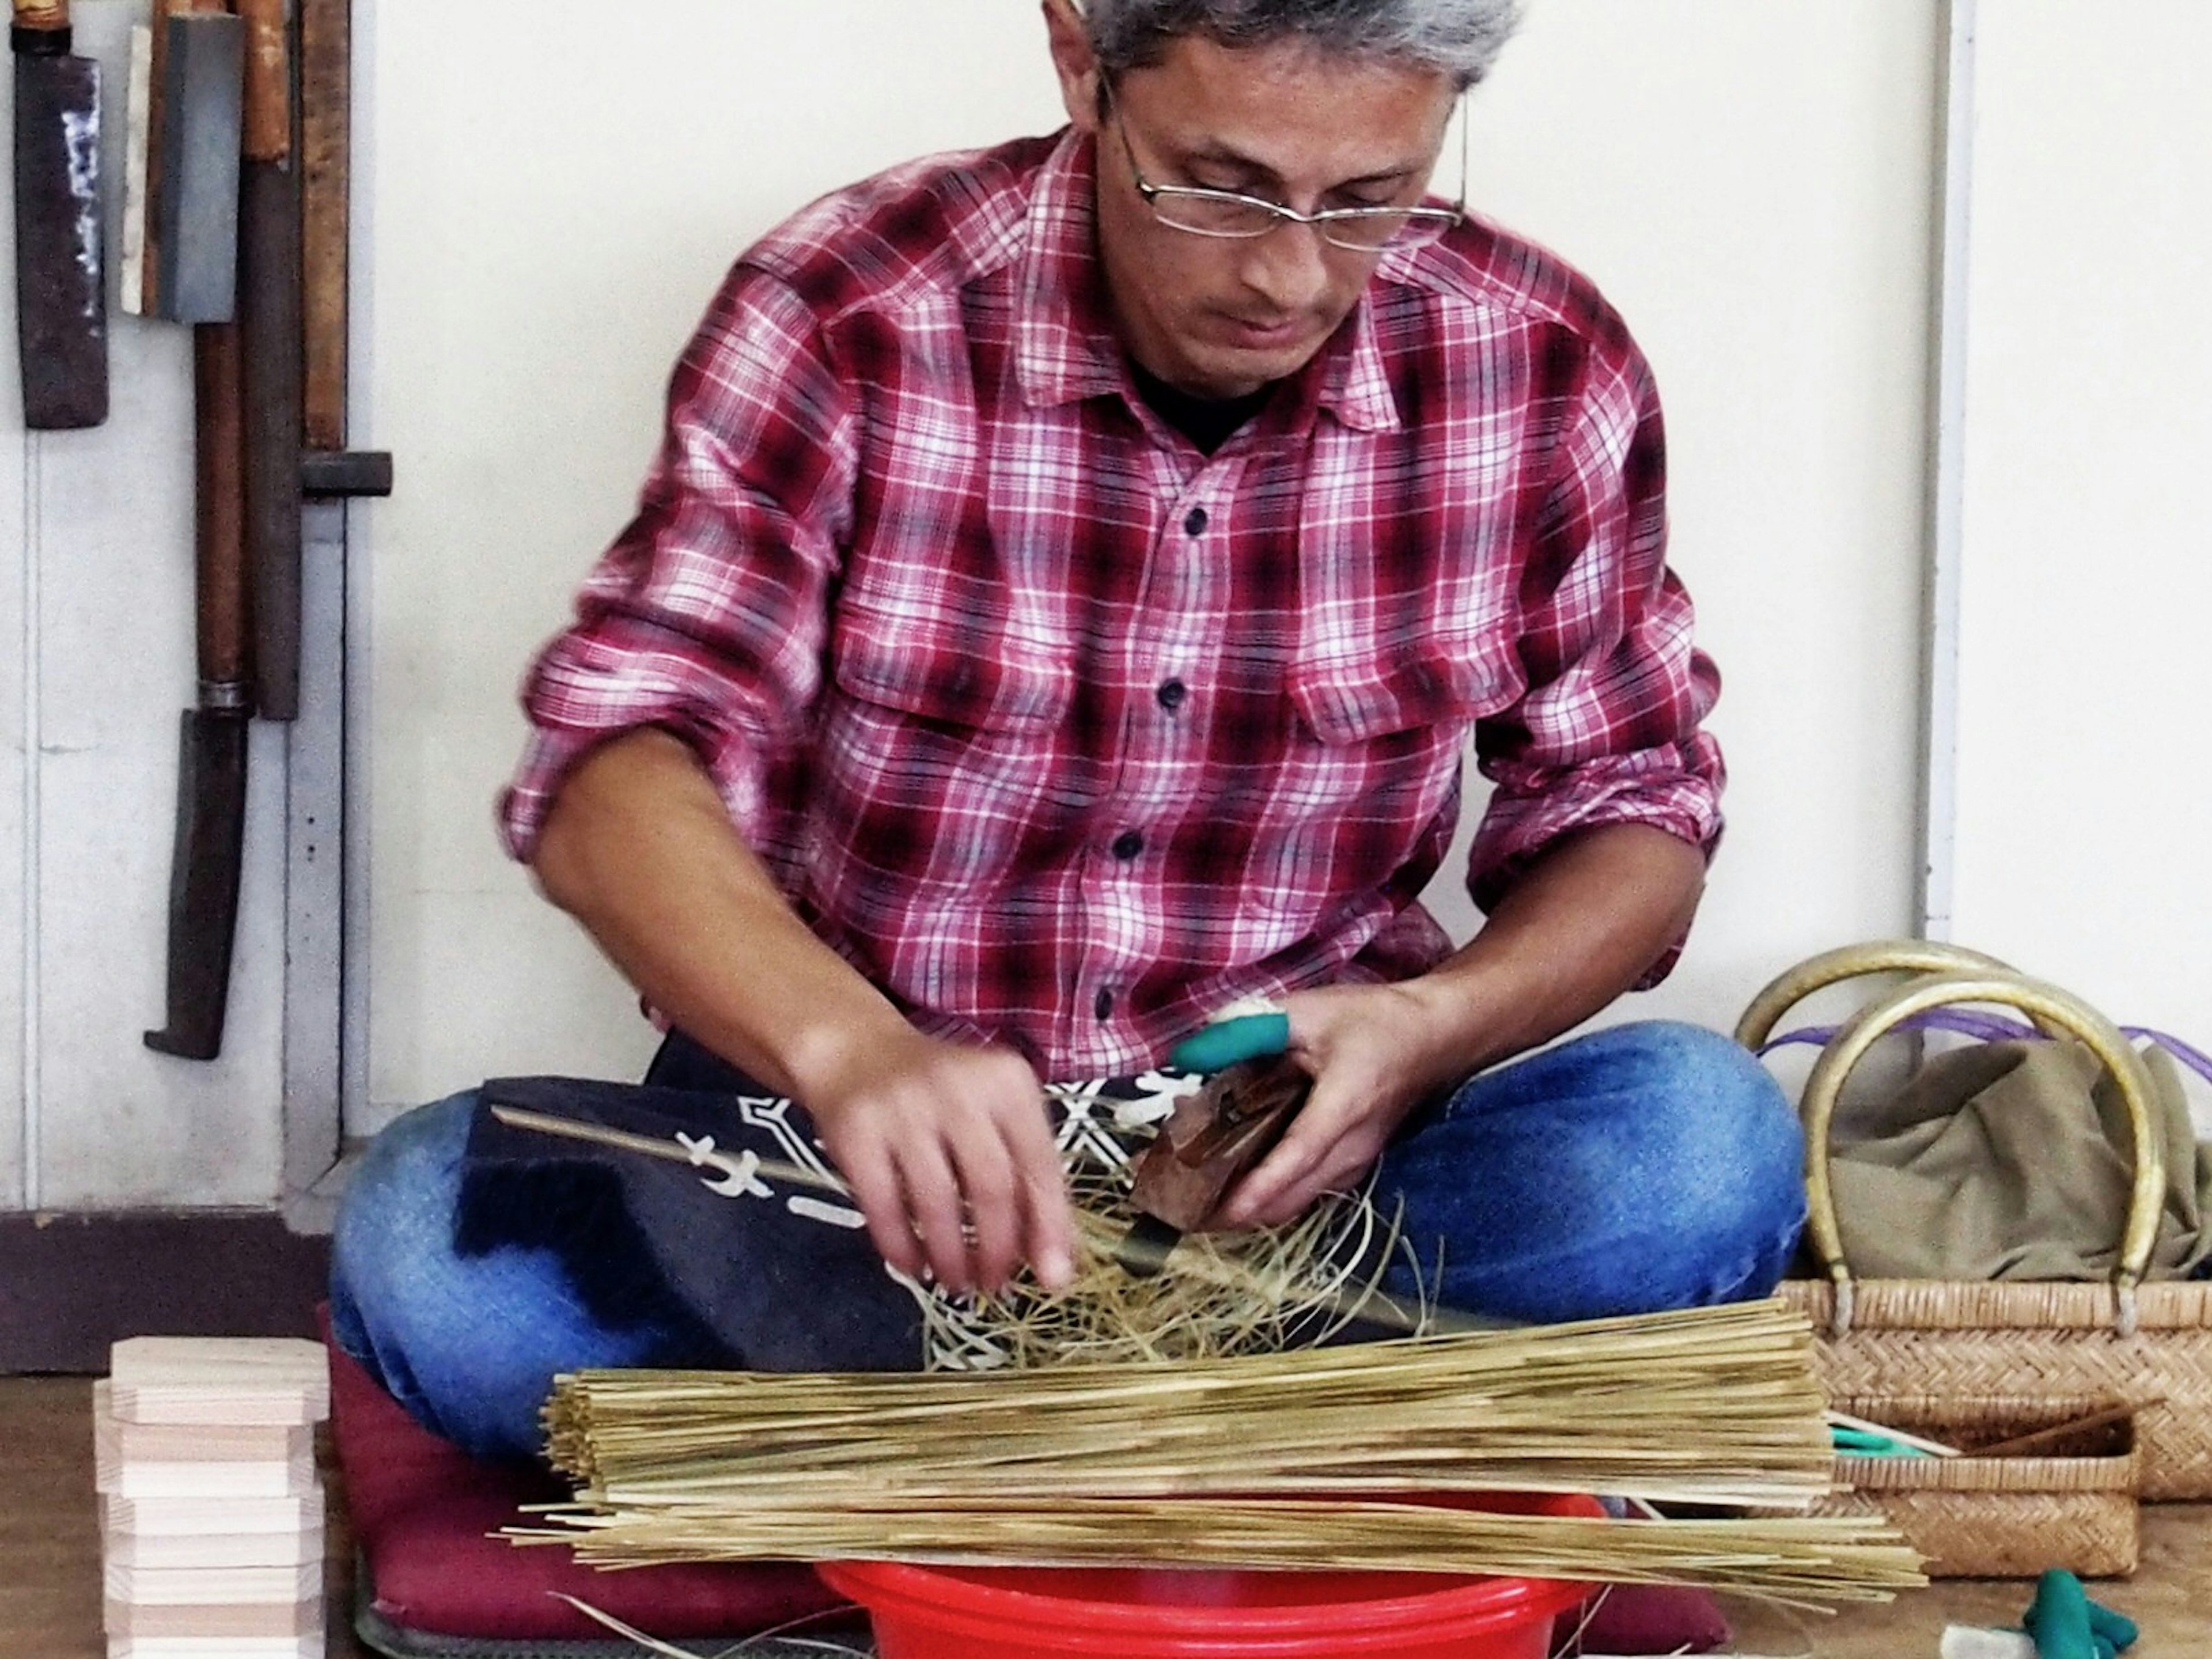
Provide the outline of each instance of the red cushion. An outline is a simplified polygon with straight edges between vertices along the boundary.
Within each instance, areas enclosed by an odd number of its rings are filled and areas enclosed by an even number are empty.
[[[1570,1615],[1559,1620],[1559,1633],[1565,1653],[1598,1656],[1652,1656],[1711,1653],[1729,1641],[1730,1629],[1712,1595],[1690,1588],[1650,1585],[1613,1585],[1590,1611],[1586,1624]],[[1564,1640],[1572,1632],[1578,1638],[1570,1646]]]
[[[566,1545],[519,1548],[489,1534],[521,1520],[518,1506],[568,1496],[551,1476],[529,1468],[483,1464],[422,1427],[360,1366],[331,1342],[332,1433],[352,1533],[367,1567],[376,1613],[409,1632],[471,1638],[551,1641],[607,1640],[611,1633],[554,1595],[568,1594],[650,1634],[669,1639],[750,1637],[845,1604],[805,1565],[781,1564],[659,1567],[604,1573],[578,1564]]]

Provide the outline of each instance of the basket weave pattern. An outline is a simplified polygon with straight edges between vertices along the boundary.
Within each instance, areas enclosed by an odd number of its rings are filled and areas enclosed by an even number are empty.
[[[1814,1513],[1845,1516],[1885,1516],[1927,1559],[1930,1577],[2033,1578],[2058,1565],[2082,1577],[2126,1577],[2137,1569],[2140,1545],[2139,1511],[2124,1495],[2094,1492],[1981,1492],[1967,1495],[1942,1491],[1873,1492],[1856,1489],[1831,1499]]]
[[[1839,1490],[1818,1512],[1848,1516],[1885,1515],[1926,1558],[1933,1577],[2030,1577],[2058,1565],[2085,1577],[2126,1576],[2136,1569],[2140,1551],[2139,1509],[2135,1497],[2141,1457],[2132,1424],[2125,1421],[2079,1432],[2033,1455],[1954,1458],[1839,1457],[1835,1465]],[[1972,1448],[2082,1417],[2112,1402],[2109,1397],[2068,1400],[2039,1395],[2029,1397],[1970,1399],[1954,1397],[1847,1397],[1838,1401],[1849,1413]]]
[[[2142,1498],[2166,1501],[2212,1498],[2212,1285],[2158,1283],[2140,1287],[2138,1334],[2123,1340],[2113,1333],[2112,1290],[2106,1285],[1932,1281],[1864,1281],[1856,1286],[1856,1310],[1850,1334],[1816,1344],[1816,1368],[1831,1397],[1884,1399],[1935,1395],[1955,1400],[1997,1397],[2103,1399],[2145,1405],[2136,1419]],[[1781,1292],[1822,1332],[1829,1328],[1834,1292],[1826,1282],[1792,1281]]]

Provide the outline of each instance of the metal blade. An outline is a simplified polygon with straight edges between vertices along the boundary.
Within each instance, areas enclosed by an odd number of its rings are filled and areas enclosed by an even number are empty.
[[[107,326],[99,193],[101,105],[100,66],[89,58],[18,51],[15,64],[15,184],[18,313],[25,423],[34,431],[97,427],[108,413]]]
[[[1115,1260],[1130,1277],[1141,1279],[1153,1278],[1164,1269],[1168,1258],[1184,1237],[1182,1231],[1149,1214],[1139,1214],[1114,1250]]]
[[[174,321],[195,324],[228,321],[237,314],[245,30],[237,17],[209,13],[168,17],[156,103],[161,124],[159,175],[149,186],[155,209],[155,314]]]
[[[244,712],[203,709],[186,710],[183,719],[177,829],[170,909],[167,1026],[144,1035],[147,1046],[159,1052],[196,1060],[213,1060],[220,1054],[227,1009],[241,873],[247,778],[247,720]]]

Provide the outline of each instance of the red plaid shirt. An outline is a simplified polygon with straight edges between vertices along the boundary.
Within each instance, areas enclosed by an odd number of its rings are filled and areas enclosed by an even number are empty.
[[[1335,980],[1404,978],[1437,963],[1449,941],[1416,902],[1452,836],[1466,738],[1495,787],[1468,878],[1484,903],[1553,837],[1602,823],[1650,823],[1709,849],[1719,832],[1720,753],[1700,729],[1718,678],[1691,642],[1691,604],[1665,565],[1662,422],[1649,369],[1619,319],[1583,278],[1542,251],[1477,221],[1431,247],[1384,256],[1361,306],[1256,419],[1207,458],[1137,399],[1095,263],[1091,146],[1066,135],[911,164],[823,200],[755,246],[735,268],[673,377],[665,441],[636,518],[597,567],[524,690],[535,734],[501,811],[508,848],[527,860],[562,775],[595,743],[646,725],[676,732],[702,756],[739,829],[818,934],[934,1032],[1013,1040],[1057,1078],[1135,1072],[1227,1001]]]

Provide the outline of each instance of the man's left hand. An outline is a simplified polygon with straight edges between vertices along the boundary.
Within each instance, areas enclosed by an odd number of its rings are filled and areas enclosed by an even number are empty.
[[[1454,1081],[1452,1056],[1440,1051],[1437,1016],[1423,991],[1410,984],[1330,987],[1295,993],[1284,1000],[1291,1024],[1290,1054],[1314,1079],[1311,1093],[1277,1147],[1231,1191],[1211,1225],[1227,1228],[1287,1224],[1325,1192],[1350,1190],[1367,1174],[1405,1118],[1431,1091]]]

